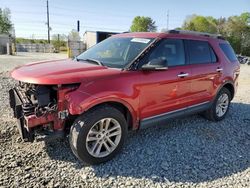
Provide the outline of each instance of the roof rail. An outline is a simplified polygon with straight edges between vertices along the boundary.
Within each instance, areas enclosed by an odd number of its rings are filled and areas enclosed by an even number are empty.
[[[166,32],[166,33],[173,34],[184,34],[191,35],[202,36],[215,38],[224,40],[226,39],[219,34],[213,34],[202,32],[193,31],[183,30],[169,30],[167,31]]]

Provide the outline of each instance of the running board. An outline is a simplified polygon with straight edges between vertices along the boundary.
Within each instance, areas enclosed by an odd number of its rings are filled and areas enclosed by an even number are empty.
[[[179,117],[181,117],[193,114],[204,111],[210,108],[212,104],[212,102],[208,102],[210,101],[206,102],[184,108],[178,110],[172,111],[162,114],[147,118],[141,120],[140,125],[140,129],[146,129],[146,128],[159,125],[160,123],[164,123],[167,122],[172,119]]]

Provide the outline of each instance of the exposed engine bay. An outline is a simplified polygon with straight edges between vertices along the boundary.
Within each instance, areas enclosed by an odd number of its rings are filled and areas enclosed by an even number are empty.
[[[59,85],[39,85],[27,83],[20,82],[17,86],[9,91],[10,101],[10,105],[14,112],[14,117],[18,119],[18,128],[20,133],[23,140],[32,141],[34,140],[34,131],[44,130],[50,133],[57,133],[62,132],[65,128],[65,123],[68,118],[69,114],[67,108],[67,102],[65,99],[65,95],[69,92],[74,90],[78,88],[79,84]]]
[[[15,114],[17,118],[19,118],[23,116],[35,115],[36,117],[40,117],[52,112],[56,112],[57,110],[57,86],[53,86],[49,85],[48,86],[44,85],[38,85],[27,83],[25,83],[19,82],[19,85],[15,88],[14,89],[16,93],[19,97],[21,101],[22,112],[21,114],[17,112]],[[15,94],[13,93],[12,95],[10,90],[10,96]]]

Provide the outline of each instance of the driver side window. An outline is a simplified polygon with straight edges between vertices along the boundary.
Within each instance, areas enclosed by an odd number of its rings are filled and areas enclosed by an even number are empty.
[[[183,40],[179,39],[163,39],[159,45],[154,49],[153,50],[148,57],[147,62],[154,60],[152,59],[157,59],[166,60],[167,64],[169,67],[173,66],[184,65],[185,63],[185,56]]]

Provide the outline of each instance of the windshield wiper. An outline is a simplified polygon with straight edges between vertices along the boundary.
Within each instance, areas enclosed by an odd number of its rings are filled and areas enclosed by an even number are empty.
[[[89,58],[85,59],[80,59],[76,58],[76,61],[87,61],[101,66],[105,66],[104,65],[101,61]]]

